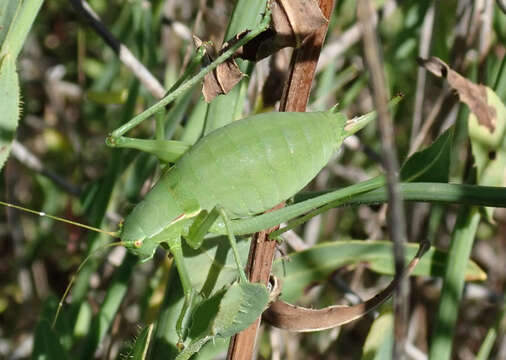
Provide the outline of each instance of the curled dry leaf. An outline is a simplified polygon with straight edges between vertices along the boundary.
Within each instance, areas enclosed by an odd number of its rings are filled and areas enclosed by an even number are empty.
[[[257,61],[269,56],[286,47],[298,47],[319,28],[328,22],[322,13],[316,0],[274,0],[272,4],[272,19],[271,28],[262,33],[237,51],[234,57],[252,61]],[[241,79],[243,75],[233,58],[230,58],[206,76],[204,80],[203,93],[205,100],[209,102],[219,95],[228,93]],[[227,49],[246,35],[250,31],[245,31],[224,43],[218,55],[222,54]],[[207,55],[210,62],[217,58],[215,50],[209,47]],[[194,36],[194,42],[197,47],[202,45],[202,41]]]
[[[423,59],[419,58],[420,65],[424,67],[436,76],[446,78],[450,86],[457,91],[460,100],[469,106],[470,110],[474,113],[481,125],[489,129],[490,133],[494,132],[497,120],[496,116],[497,114],[494,108],[488,104],[486,87],[482,85],[476,84],[465,78],[455,71],[450,68],[444,61],[436,57],[432,57],[428,59]]]
[[[244,46],[237,56],[247,60],[257,61],[273,54],[279,50],[286,47],[292,47],[297,48],[302,45],[307,38],[328,21],[323,14],[316,0],[277,0],[272,2],[272,19],[271,28]]]
[[[372,298],[360,304],[352,306],[335,305],[321,309],[314,309],[297,306],[279,300],[272,303],[262,316],[264,320],[276,327],[296,332],[311,332],[324,330],[340,326],[362,317],[376,308],[387,300],[392,295],[400,280],[405,277],[410,275],[428,248],[428,243],[422,242],[419,246],[417,253],[400,276],[396,276],[387,287]]]
[[[468,120],[468,131],[471,142],[473,156],[476,167],[476,184],[487,186],[506,186],[506,106],[496,93],[490,88],[483,85],[476,84],[465,78],[453,70],[440,59],[433,57],[426,60],[420,59],[421,65],[437,76],[446,78],[450,86],[456,90],[459,95],[460,100],[468,105],[471,111]],[[493,214],[496,208],[485,208],[485,213],[488,220],[493,223]]]
[[[224,62],[204,77],[203,87],[202,91],[204,96],[205,101],[210,102],[217,96],[221,94],[227,94],[241,79],[243,75],[233,58],[230,58]],[[198,37],[194,36],[193,38],[195,46],[199,47],[203,45],[206,46],[206,53],[204,61],[207,64],[212,62],[217,57],[215,49],[207,43],[202,42]],[[230,42],[224,44],[220,53],[225,52],[232,43]]]

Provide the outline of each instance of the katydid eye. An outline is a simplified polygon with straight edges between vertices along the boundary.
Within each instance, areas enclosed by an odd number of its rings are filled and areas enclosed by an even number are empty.
[[[133,244],[135,248],[140,248],[142,245],[143,241],[144,240],[140,239],[135,241],[134,242]]]

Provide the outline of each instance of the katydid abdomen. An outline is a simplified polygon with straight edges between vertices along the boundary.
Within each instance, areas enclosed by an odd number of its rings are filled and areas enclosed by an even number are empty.
[[[237,121],[205,136],[186,152],[162,177],[141,203],[137,205],[125,221],[121,237],[124,244],[131,244],[137,241],[137,248],[141,247],[143,240],[151,238],[176,223],[178,219],[188,215],[188,209],[193,209],[210,210],[217,206],[223,207],[233,218],[249,216],[260,213],[291,197],[304,187],[323,168],[343,140],[346,119],[343,115],[329,111],[313,113],[290,113],[260,114]]]
[[[242,217],[254,215],[269,209],[292,196],[307,184],[322,168],[329,160],[336,148],[342,134],[345,120],[338,120],[336,114],[322,112],[309,114],[299,113],[278,113],[274,120],[271,114],[261,114],[238,121],[215,131],[203,138],[182,157],[160,182],[173,191],[175,196],[192,194],[203,209],[209,210],[220,204],[234,217]]]

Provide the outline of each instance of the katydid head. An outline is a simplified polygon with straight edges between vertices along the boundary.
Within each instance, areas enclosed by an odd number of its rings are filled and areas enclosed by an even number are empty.
[[[147,261],[152,258],[156,248],[156,242],[150,241],[150,237],[146,233],[141,223],[137,220],[138,218],[136,212],[137,206],[133,212],[129,214],[122,225],[120,236],[122,244],[130,251],[141,259],[142,262]]]
[[[131,213],[125,219],[121,231],[120,237],[123,245],[133,253],[140,257],[142,261],[146,261],[152,258],[158,244],[164,241],[162,233],[167,234],[166,230],[170,228],[175,228],[174,223],[181,218],[183,212],[177,202],[167,189],[162,181],[152,188],[141,202],[135,206]]]
[[[149,237],[136,235],[130,231],[126,231],[121,233],[122,244],[131,252],[140,258],[142,262],[149,261],[153,256],[158,243],[151,241]]]

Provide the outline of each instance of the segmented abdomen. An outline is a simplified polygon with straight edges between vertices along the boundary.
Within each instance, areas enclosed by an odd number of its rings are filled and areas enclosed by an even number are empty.
[[[261,114],[244,119],[210,133],[191,148],[161,180],[182,201],[189,198],[197,200],[202,208],[208,210],[219,204],[236,217],[248,216],[262,212],[291,197],[306,185],[323,167],[341,142],[345,118],[341,115],[328,112],[304,113],[277,114],[274,121],[271,114]]]

